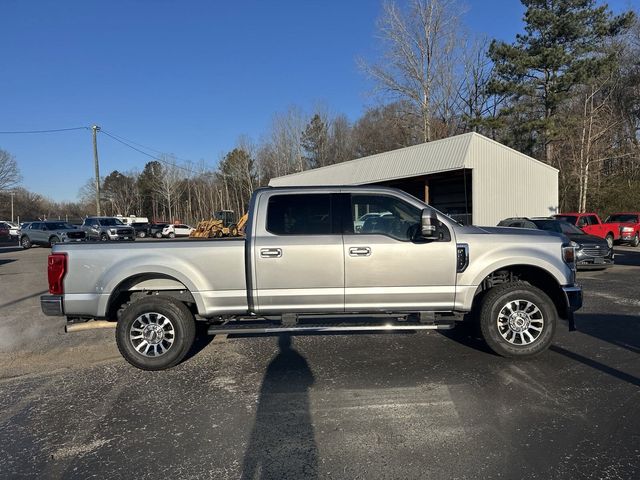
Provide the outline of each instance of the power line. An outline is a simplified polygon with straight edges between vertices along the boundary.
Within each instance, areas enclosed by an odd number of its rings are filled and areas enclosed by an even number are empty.
[[[164,164],[170,165],[181,169],[191,174],[193,171],[188,168],[166,160],[150,154],[138,148],[123,140],[119,137],[103,130],[100,130],[100,132],[120,143],[148,157],[158,161]],[[215,174],[208,173],[202,173],[201,176],[215,176]]]
[[[0,131],[0,134],[31,134],[50,133],[63,132],[77,130],[89,130],[89,127],[84,126],[82,127],[65,128],[59,129],[38,130],[20,131]]]
[[[149,150],[158,154],[165,154],[166,151],[159,150],[139,143],[132,140],[116,134],[112,132],[104,132],[109,134],[113,137],[115,137],[123,141],[143,148]],[[173,156],[178,160],[195,163],[192,160]]]

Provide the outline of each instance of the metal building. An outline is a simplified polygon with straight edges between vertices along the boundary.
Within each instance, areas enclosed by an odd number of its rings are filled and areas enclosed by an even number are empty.
[[[350,185],[377,184],[399,188],[421,199],[441,211],[466,224],[495,225],[504,218],[519,216],[548,216],[558,211],[558,170],[548,165],[477,133],[469,133],[400,149],[333,165],[275,178],[270,181],[269,186]]]

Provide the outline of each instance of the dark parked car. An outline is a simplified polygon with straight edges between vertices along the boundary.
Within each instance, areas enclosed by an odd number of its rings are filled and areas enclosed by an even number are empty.
[[[43,221],[41,222],[32,222],[28,224],[23,224],[20,233],[20,244],[25,250],[34,245],[51,246],[57,243],[81,242],[86,240],[85,232],[74,227],[62,221]]]
[[[9,225],[3,222],[0,222],[0,240],[9,240],[10,238],[10,230]]]
[[[148,234],[149,228],[150,227],[149,223],[143,222],[134,222],[129,225],[134,229],[134,230],[137,237],[141,238],[145,238]]]
[[[583,231],[575,226],[569,223],[551,218],[509,218],[500,222],[497,226],[525,228],[545,230],[563,234],[569,238],[576,246],[576,263],[577,267],[582,269],[595,268],[603,268],[614,264],[614,257],[613,248],[609,245],[605,239],[592,235],[587,234]]]
[[[150,224],[148,228],[148,233],[149,237],[162,238],[162,230],[171,224],[163,223],[158,223],[156,224]]]

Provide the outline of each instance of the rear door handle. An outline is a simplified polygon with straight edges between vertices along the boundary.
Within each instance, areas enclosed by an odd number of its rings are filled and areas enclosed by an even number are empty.
[[[349,250],[349,255],[354,257],[359,256],[370,256],[371,254],[371,248],[369,247],[351,247]]]
[[[278,258],[282,257],[282,249],[278,248],[265,248],[260,250],[260,256],[263,258]]]

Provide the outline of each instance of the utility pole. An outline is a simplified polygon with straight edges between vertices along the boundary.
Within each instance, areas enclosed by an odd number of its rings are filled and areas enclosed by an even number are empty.
[[[14,200],[15,192],[10,192],[11,200],[11,221],[13,224],[14,220]]]
[[[96,125],[92,125],[92,130],[94,159],[95,175],[96,203],[96,212],[97,216],[101,216],[100,199],[100,180],[99,165],[97,143],[97,132],[100,131],[100,127]]]

